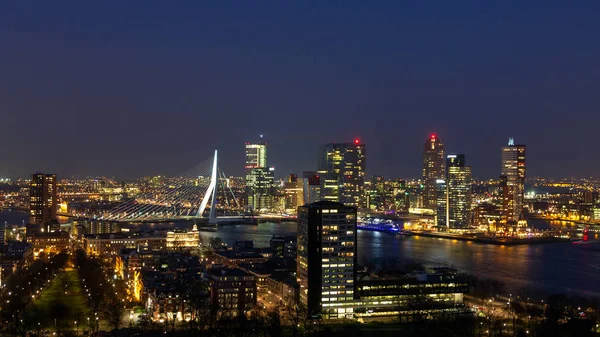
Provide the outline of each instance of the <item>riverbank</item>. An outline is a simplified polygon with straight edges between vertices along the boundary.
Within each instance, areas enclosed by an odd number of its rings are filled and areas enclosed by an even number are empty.
[[[430,237],[462,241],[467,241],[486,244],[497,245],[515,246],[518,245],[544,244],[551,243],[570,242],[570,240],[565,238],[545,237],[521,239],[517,238],[498,238],[475,236],[468,236],[443,233],[425,232],[413,232],[413,236],[419,236]]]

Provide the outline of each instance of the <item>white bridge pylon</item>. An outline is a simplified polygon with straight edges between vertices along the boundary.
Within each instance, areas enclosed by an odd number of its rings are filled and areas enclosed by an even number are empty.
[[[211,199],[211,204],[209,214],[209,223],[213,224],[217,223],[216,215],[217,195],[217,181],[218,163],[217,156],[219,151],[215,150],[214,155],[213,164],[210,183],[208,188],[200,205],[196,216],[200,218],[202,217],[210,197]]]

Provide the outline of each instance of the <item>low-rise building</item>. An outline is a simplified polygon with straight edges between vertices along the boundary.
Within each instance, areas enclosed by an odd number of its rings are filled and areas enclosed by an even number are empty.
[[[28,241],[32,246],[32,250],[34,258],[38,258],[42,253],[46,255],[52,255],[57,254],[64,250],[68,249],[70,246],[70,238],[69,233],[61,231],[54,232],[35,232],[28,235]]]
[[[163,235],[159,235],[152,233],[136,233],[132,234],[128,233],[115,233],[113,234],[94,234],[85,235],[84,242],[85,250],[89,255],[109,257],[110,256],[117,256],[122,249],[129,248],[138,250],[165,251],[166,249],[166,237]]]
[[[206,277],[210,286],[210,302],[211,310],[219,317],[226,316],[233,317],[245,315],[253,309],[256,304],[257,298],[257,291],[256,278],[252,275],[238,268],[211,268],[206,271]]]
[[[231,267],[237,267],[241,263],[260,263],[264,262],[268,260],[268,258],[257,252],[253,251],[243,251],[225,250],[223,251],[215,251],[212,256],[215,264],[222,264]]]
[[[395,316],[426,315],[449,311],[458,311],[465,310],[463,302],[463,294],[469,292],[469,285],[465,278],[457,274],[456,270],[449,268],[434,268],[422,272],[400,276],[386,276],[378,278],[362,279],[358,280],[356,286],[358,297],[354,305],[354,317]]]
[[[176,229],[176,230],[167,232],[166,237],[166,246],[167,250],[172,251],[197,250],[200,244],[200,235],[196,225],[194,224],[192,230],[188,230]]]

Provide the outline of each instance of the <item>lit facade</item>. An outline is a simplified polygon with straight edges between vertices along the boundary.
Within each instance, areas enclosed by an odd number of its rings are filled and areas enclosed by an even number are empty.
[[[366,165],[366,146],[357,139],[351,143],[333,143],[322,146],[319,152],[318,169],[318,173],[321,178],[321,199],[330,201],[340,202],[348,206],[354,206],[361,207],[365,206],[364,184]]]
[[[307,314],[312,317],[321,317],[329,319],[352,317],[355,294],[357,256],[356,251],[356,207],[328,201],[321,201],[299,207],[298,222],[298,229],[297,278],[300,292],[299,297],[300,301],[307,309]]]
[[[423,153],[423,165],[422,176],[424,183],[424,208],[434,209],[437,205],[437,199],[436,179],[445,179],[445,169],[444,146],[440,139],[434,134],[425,142]]]
[[[436,183],[435,188],[437,200],[436,199],[435,216],[435,220],[436,224],[440,229],[444,230],[449,228],[449,214],[447,204],[448,206],[448,200],[447,185],[446,180],[442,179],[436,179]]]
[[[176,230],[167,232],[166,241],[166,246],[167,250],[194,250],[199,248],[200,242],[200,235],[196,225],[194,224],[192,230]]]
[[[296,214],[298,206],[303,205],[303,187],[301,183],[298,178],[298,174],[290,174],[284,183],[285,203],[285,211],[289,214]]]
[[[70,238],[68,233],[60,231],[55,232],[47,233],[37,232],[39,233],[33,233],[30,237],[29,234],[27,239],[32,245],[32,247],[34,258],[38,258],[42,252],[43,253],[48,256],[57,254],[66,249],[70,248]]]
[[[246,205],[248,210],[271,210],[274,206],[274,199],[275,190],[274,183],[274,170],[271,168],[257,168],[253,169],[247,170],[246,177]]]
[[[502,147],[501,157],[502,165],[502,170],[501,174],[506,177],[505,185],[508,199],[507,206],[511,208],[502,211],[509,216],[504,220],[520,220],[523,216],[523,208],[526,168],[526,149],[525,145],[515,145],[514,140],[510,137],[508,144],[508,146]]]
[[[117,234],[101,234],[99,235],[85,235],[84,244],[85,249],[88,255],[105,257],[118,255],[122,249],[127,248],[141,250],[147,250],[164,251],[166,248],[166,237],[162,236],[144,236]]]
[[[57,195],[56,174],[51,174],[36,173],[31,176],[30,191],[30,223],[39,224],[46,224],[56,219],[57,207]]]
[[[274,168],[267,167],[267,144],[263,142],[257,143],[246,143],[246,158],[245,162],[246,178],[246,209],[253,211],[256,210],[271,210],[274,206]]]
[[[417,315],[425,316],[447,312],[468,312],[469,309],[463,307],[463,294],[469,292],[469,285],[465,278],[457,274],[454,270],[441,268],[441,270],[429,270],[423,273],[409,275],[397,278],[384,277],[370,280],[359,280],[356,287],[359,298],[356,302],[355,317],[374,317],[395,316],[408,318]]]
[[[263,168],[267,168],[267,144],[263,142],[257,143],[246,143],[245,148],[245,157],[246,155],[245,167],[246,169]]]
[[[447,175],[448,211],[448,226],[451,228],[460,228],[468,226],[471,224],[472,178],[471,167],[466,165],[465,156],[461,154],[456,155],[447,155]]]

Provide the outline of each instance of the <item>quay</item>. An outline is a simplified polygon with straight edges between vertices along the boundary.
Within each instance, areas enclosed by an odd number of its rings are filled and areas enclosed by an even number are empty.
[[[468,241],[477,243],[509,246],[520,245],[543,244],[551,243],[570,242],[571,240],[567,238],[551,237],[545,236],[541,237],[527,238],[522,239],[518,238],[503,237],[501,238],[486,237],[474,235],[470,236],[466,235],[460,235],[443,233],[427,232],[418,232],[414,231],[411,233],[415,236],[431,237],[462,241]]]

